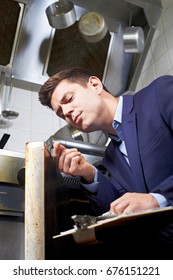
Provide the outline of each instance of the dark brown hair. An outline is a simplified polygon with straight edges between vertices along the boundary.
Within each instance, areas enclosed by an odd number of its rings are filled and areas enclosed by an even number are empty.
[[[66,80],[67,80],[73,83],[76,82],[85,87],[88,81],[90,76],[96,76],[93,72],[87,69],[82,68],[78,67],[74,67],[69,69],[63,70],[54,75],[47,80],[41,88],[39,92],[39,101],[40,101],[42,105],[46,106],[52,109],[51,104],[51,98],[54,91],[57,86],[61,81]]]

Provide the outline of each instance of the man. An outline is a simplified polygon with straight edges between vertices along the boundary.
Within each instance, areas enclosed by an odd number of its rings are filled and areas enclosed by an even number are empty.
[[[81,176],[81,181],[83,185],[90,193],[102,213],[109,210],[114,214],[119,214],[127,212],[132,212],[173,205],[173,77],[168,75],[158,78],[145,88],[133,95],[126,94],[119,97],[115,97],[109,93],[102,83],[99,78],[89,71],[81,68],[72,68],[58,73],[51,77],[42,87],[39,93],[39,99],[42,104],[51,108],[58,116],[62,118],[70,125],[84,132],[89,132],[102,130],[108,133],[111,139],[104,156],[103,163],[107,171],[106,175],[86,161],[81,153],[75,149],[67,149],[59,143],[54,143],[54,157],[56,160],[58,170],[67,174],[77,176]],[[172,227],[169,231],[169,237],[172,236]]]

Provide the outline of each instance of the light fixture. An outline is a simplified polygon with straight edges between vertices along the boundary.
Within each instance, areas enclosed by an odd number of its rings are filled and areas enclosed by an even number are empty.
[[[59,0],[59,1],[54,3],[50,5],[46,8],[46,13],[50,26],[57,29],[64,29],[70,26],[76,22],[76,14],[73,3],[69,1],[63,0]]]

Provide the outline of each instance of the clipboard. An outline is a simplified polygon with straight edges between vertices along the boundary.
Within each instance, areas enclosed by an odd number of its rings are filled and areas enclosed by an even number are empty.
[[[103,229],[108,228],[115,227],[127,222],[128,221],[129,222],[133,220],[138,219],[152,215],[157,215],[160,213],[171,211],[173,210],[173,206],[169,206],[167,207],[150,209],[150,210],[141,211],[130,213],[126,213],[119,215],[115,216],[110,214],[108,218],[108,214],[106,219],[100,220],[95,223],[84,228],[79,229],[74,226],[74,228],[63,232],[60,232],[60,234],[53,236],[53,239],[60,238],[68,235],[72,235],[76,243],[81,244],[87,244],[94,243],[98,242],[96,236],[95,231],[99,229]]]

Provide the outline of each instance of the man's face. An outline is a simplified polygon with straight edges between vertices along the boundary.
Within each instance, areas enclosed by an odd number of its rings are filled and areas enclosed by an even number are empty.
[[[82,86],[77,83],[72,83],[66,80],[62,81],[56,88],[52,95],[51,101],[51,105],[53,109],[58,116],[62,118],[70,125],[82,131],[88,132],[100,129],[100,124],[101,116],[103,109],[103,104],[101,96],[102,86],[101,82],[95,77],[90,77],[90,78],[86,86]]]

